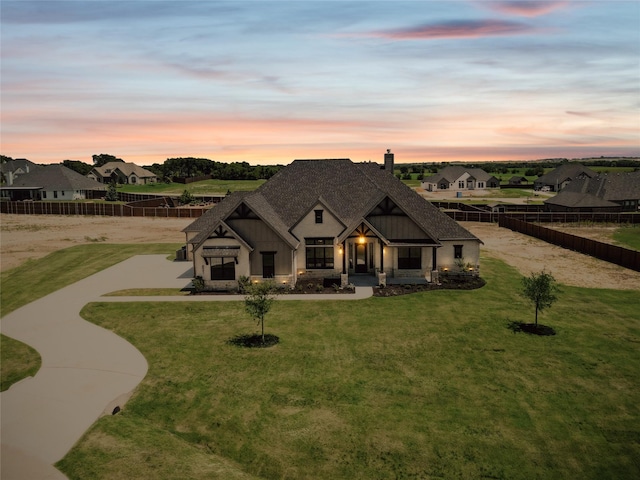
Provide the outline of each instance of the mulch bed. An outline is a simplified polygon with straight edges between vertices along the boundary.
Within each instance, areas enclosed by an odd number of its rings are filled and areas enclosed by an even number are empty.
[[[419,292],[438,290],[471,290],[480,288],[487,284],[485,280],[479,277],[464,278],[466,279],[455,280],[443,279],[440,284],[422,284],[388,285],[385,287],[373,287],[374,296],[381,297],[387,297],[396,296]]]
[[[232,345],[249,348],[267,348],[275,345],[279,343],[279,337],[269,334],[264,334],[264,342],[261,334],[243,334],[242,335],[238,335],[228,340],[227,343]]]
[[[527,323],[512,321],[506,326],[515,333],[523,332],[524,333],[541,336],[551,336],[556,335],[555,331],[552,327],[541,324]]]
[[[404,295],[412,293],[446,289],[449,290],[472,290],[480,288],[486,284],[485,280],[479,277],[464,277],[466,278],[442,279],[440,284],[418,284],[388,285],[385,287],[373,287],[373,295],[379,297],[388,297]],[[355,289],[345,288],[339,288],[324,286],[322,284],[298,283],[295,288],[289,289],[277,290],[275,294],[293,295],[300,294],[351,294],[355,293]],[[245,294],[237,291],[204,291],[196,293],[192,291],[191,295],[237,295],[241,296]]]

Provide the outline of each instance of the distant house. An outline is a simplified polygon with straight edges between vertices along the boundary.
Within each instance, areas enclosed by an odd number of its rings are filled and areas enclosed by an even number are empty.
[[[337,278],[336,284],[345,284],[351,276],[369,276],[381,278],[425,278],[431,282],[433,270],[452,268],[462,262],[475,270],[478,265],[480,240],[396,178],[393,174],[392,154],[386,153],[384,168],[373,162],[357,164],[348,159],[310,160],[297,160],[281,170],[253,192],[234,192],[183,230],[187,241],[187,258],[193,261],[195,275],[202,277],[207,288],[223,290],[237,286],[239,277],[245,276],[256,282],[272,279],[278,284],[292,286],[300,279]]]
[[[520,176],[512,176],[508,181],[509,186],[510,185],[519,185],[528,184],[528,180],[524,177]]]
[[[499,188],[500,184],[499,180],[482,169],[476,168],[467,168],[463,166],[447,166],[436,174],[423,179],[421,186],[424,190],[434,192],[440,190],[461,190],[490,189]]]
[[[98,167],[94,167],[87,177],[92,179],[100,183],[107,184],[113,182],[120,184],[147,184],[157,182],[157,176],[153,173],[133,163],[115,162],[109,162],[102,166]]]
[[[0,165],[0,171],[2,174],[2,184],[6,186],[12,186],[15,180],[20,176],[35,170],[40,167],[38,165],[26,159],[13,159],[1,164]]]
[[[539,177],[534,182],[534,189],[537,190],[544,190],[543,189],[554,192],[559,192],[573,180],[583,178],[591,178],[597,175],[596,172],[578,163],[566,163]]]
[[[585,177],[574,180],[555,196],[544,202],[549,210],[556,211],[578,211],[589,212],[630,211],[634,212],[640,209],[640,171],[629,173],[602,174],[591,178]]]
[[[18,177],[11,186],[1,187],[4,196],[8,196],[12,200],[71,200],[86,199],[87,191],[100,190],[106,190],[105,186],[78,173],[60,164],[42,166]]]

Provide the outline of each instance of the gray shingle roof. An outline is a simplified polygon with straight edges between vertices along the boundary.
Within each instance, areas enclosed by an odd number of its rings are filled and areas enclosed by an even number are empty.
[[[628,173],[600,174],[592,178],[575,179],[557,195],[545,201],[545,203],[569,207],[594,207],[617,206],[616,202],[627,200],[640,200],[640,171]]]
[[[60,164],[52,165],[42,166],[26,174],[22,175],[15,180],[13,186],[18,187],[25,187],[42,188],[50,190],[106,190],[104,185],[86,177]]]
[[[297,160],[281,170],[254,192],[244,192],[229,196],[182,231],[211,231],[219,221],[223,220],[243,201],[285,237],[289,236],[294,239],[289,230],[320,200],[333,212],[344,225],[350,225],[364,218],[384,197],[388,196],[410,216],[433,240],[456,239],[478,239],[476,237],[388,172],[380,169],[379,165],[370,163],[356,164],[348,159],[327,159],[323,160]]]
[[[558,185],[568,180],[573,180],[581,174],[583,174],[589,177],[593,177],[597,175],[596,172],[578,163],[565,163],[535,180],[535,184]]]
[[[465,172],[467,173],[478,181],[487,181],[494,177],[482,169],[478,168],[470,168],[458,165],[452,165],[444,168],[438,173],[428,177],[424,178],[423,182],[428,183],[437,183],[444,178],[448,183],[452,183],[462,176]]]

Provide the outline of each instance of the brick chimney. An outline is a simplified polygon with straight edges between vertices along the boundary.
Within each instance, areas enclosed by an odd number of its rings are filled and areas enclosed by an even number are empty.
[[[389,171],[392,175],[394,172],[394,155],[389,148],[387,151],[384,156],[384,170],[385,170]]]

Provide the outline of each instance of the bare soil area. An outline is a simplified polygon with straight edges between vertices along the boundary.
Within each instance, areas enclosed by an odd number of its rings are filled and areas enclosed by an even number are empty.
[[[4,271],[18,266],[26,260],[41,258],[54,251],[76,245],[101,242],[106,243],[179,243],[185,241],[185,234],[180,231],[195,219],[124,217],[30,215],[16,215],[0,214],[0,270]]]
[[[100,242],[109,243],[183,243],[186,236],[180,231],[194,220],[188,219],[106,217],[13,215],[1,214],[0,219],[0,269],[4,271],[18,266],[26,260],[41,258],[54,251],[79,244]],[[549,244],[540,240],[491,224],[471,222],[462,222],[463,226],[480,238],[484,243],[482,250],[483,254],[498,258],[513,266],[525,275],[544,269],[552,274],[562,284],[592,288],[640,289],[640,273]]]
[[[544,270],[550,273],[561,283],[566,285],[591,288],[632,289],[640,290],[640,273],[582,254],[556,246],[535,238],[500,227],[495,224],[471,222],[461,222],[461,224],[484,242],[480,252],[502,260],[518,269],[524,275]],[[600,241],[611,241],[605,240],[606,236],[600,231]]]

